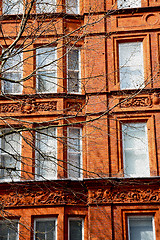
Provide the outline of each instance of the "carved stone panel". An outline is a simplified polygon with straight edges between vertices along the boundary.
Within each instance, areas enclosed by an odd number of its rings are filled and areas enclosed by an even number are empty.
[[[118,203],[146,203],[159,202],[160,200],[160,190],[158,189],[153,189],[147,188],[149,189],[136,189],[116,190],[110,191],[110,189],[103,190],[103,189],[94,190],[90,191],[89,196],[88,203],[91,204],[98,204],[113,203],[111,202]]]
[[[123,108],[134,107],[152,107],[152,100],[150,96],[145,96],[147,97],[136,97],[127,99],[125,98],[121,98],[119,101],[119,107]]]
[[[0,103],[0,113],[12,113],[29,114],[38,112],[53,111],[57,110],[57,101],[44,101],[40,102],[33,100],[35,99],[25,99],[25,100],[9,103]]]
[[[63,191],[34,191],[32,192],[28,191],[21,193],[17,193],[16,191],[8,194],[7,193],[3,195],[0,196],[0,204],[4,207],[10,207],[29,206],[49,205],[72,204],[70,205],[79,204],[83,204],[86,202],[87,204],[87,201],[85,195],[83,195],[83,197],[78,194],[67,193]]]

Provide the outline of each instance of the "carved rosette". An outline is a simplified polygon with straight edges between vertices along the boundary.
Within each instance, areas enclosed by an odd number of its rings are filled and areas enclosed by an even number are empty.
[[[24,100],[22,103],[21,110],[22,113],[27,113],[27,114],[31,113],[35,111],[35,101],[32,99],[26,99],[28,100]]]

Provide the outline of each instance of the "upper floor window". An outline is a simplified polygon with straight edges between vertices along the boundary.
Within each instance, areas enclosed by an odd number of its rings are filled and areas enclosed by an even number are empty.
[[[69,218],[69,229],[68,240],[83,240],[84,238],[84,223],[83,219],[77,218]]]
[[[69,178],[73,178],[78,179],[82,177],[82,139],[81,128],[68,128],[68,147],[67,162],[68,176]]]
[[[149,158],[148,147],[147,125],[147,124],[142,122],[140,123],[126,123],[122,125],[122,131],[123,151],[124,175],[126,177],[146,177],[150,176]]]
[[[1,154],[0,163],[0,179],[14,180],[19,179],[20,179],[21,159],[21,139],[20,134],[16,133],[9,133],[10,130],[6,129],[2,130],[1,130],[0,134],[2,134],[2,138],[0,138],[0,156]]]
[[[136,8],[141,7],[141,0],[117,0],[117,5],[118,9],[120,9],[123,8],[121,9],[128,8]]]
[[[3,0],[3,4],[2,8],[3,14],[9,15],[14,14],[12,15],[22,14],[23,12],[23,0]]]
[[[119,43],[119,63],[120,83],[120,87],[122,90],[125,89],[134,89],[143,88],[145,87],[144,82],[144,73],[143,54],[143,42],[129,42],[125,43]]]
[[[55,240],[57,239],[56,234],[56,219],[50,218],[44,218],[40,219],[35,219],[34,224],[34,240],[41,240],[39,239],[46,240]]]
[[[81,84],[80,77],[81,79],[80,72],[80,49],[73,49],[69,51],[67,55],[67,80],[68,78],[67,84],[68,92],[71,93],[80,93],[81,91]]]
[[[56,49],[53,47],[46,47],[42,48],[38,48],[36,51],[36,66],[37,70],[36,85],[37,92],[42,93],[52,93],[57,91],[57,73],[56,54]]]
[[[128,217],[128,228],[129,240],[155,240],[154,223],[154,218],[151,216],[137,216],[132,217]]]
[[[70,14],[79,14],[79,0],[66,0],[66,12]]]
[[[3,240],[16,240],[20,239],[18,237],[18,221],[12,220],[7,221],[7,220],[5,221],[0,221],[0,239]]]
[[[8,57],[3,67],[2,77],[6,79],[7,80],[2,81],[1,88],[2,86],[2,92],[8,94],[6,93],[11,94],[22,93],[22,82],[20,81],[23,77],[23,53],[14,51],[11,56]]]
[[[52,127],[50,128],[39,130],[36,134],[36,156],[35,154],[36,160],[35,170],[36,178],[39,179],[55,179],[57,176],[57,160],[56,158],[57,148],[56,129],[57,128]]]
[[[47,0],[37,0],[36,3],[36,12],[39,13],[52,13],[56,11],[56,0],[51,0],[53,1]]]

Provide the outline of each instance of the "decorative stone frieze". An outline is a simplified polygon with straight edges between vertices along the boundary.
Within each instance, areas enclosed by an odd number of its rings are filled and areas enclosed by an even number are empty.
[[[119,101],[120,104],[118,105],[122,108],[135,107],[152,107],[152,100],[150,96],[145,96],[147,97],[135,97],[127,99],[125,98],[121,98]]]
[[[5,194],[0,196],[0,205],[3,205],[3,207],[10,207],[29,206],[49,205],[72,204],[70,205],[79,204],[83,204],[86,202],[87,204],[87,200],[85,196],[86,195],[80,196],[77,194],[67,193],[63,191],[57,191],[53,192],[49,191],[37,191],[31,192],[27,191],[22,193],[12,192],[9,194]]]
[[[18,102],[8,103],[1,103],[0,106],[0,113],[19,113],[26,114],[35,113],[41,111],[43,112],[48,111],[53,111],[57,110],[57,101],[49,101],[37,102],[33,99],[26,99]]]
[[[111,202],[118,203],[145,203],[160,202],[160,189],[152,189],[148,188],[149,189],[129,189],[123,190],[123,191],[118,189],[113,191],[110,189],[102,190],[104,189],[93,190],[89,192],[89,196],[88,203],[91,204],[98,204],[113,203]]]

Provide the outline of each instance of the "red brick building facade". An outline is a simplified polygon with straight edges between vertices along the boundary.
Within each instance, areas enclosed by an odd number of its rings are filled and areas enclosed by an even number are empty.
[[[1,3],[1,63],[0,124],[1,128],[0,143],[1,154],[0,175],[0,239],[9,240],[154,240],[160,239],[159,227],[160,215],[160,190],[159,186],[160,156],[159,109],[160,104],[159,93],[159,71],[160,57],[159,52],[160,32],[159,28],[160,20],[160,0],[128,0],[107,1],[97,0],[86,0],[82,1],[62,0],[50,2],[46,0],[25,2],[5,1]]]

